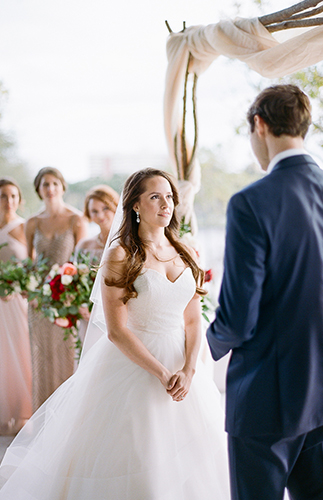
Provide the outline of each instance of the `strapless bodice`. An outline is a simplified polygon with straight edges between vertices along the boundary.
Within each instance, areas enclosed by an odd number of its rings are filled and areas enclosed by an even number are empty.
[[[191,270],[188,266],[173,283],[163,275],[154,269],[148,268],[144,269],[142,273],[136,280],[134,284],[135,288],[138,293],[138,297],[129,300],[128,305],[128,327],[139,336],[143,333],[167,335],[174,335],[174,332],[183,331],[183,313],[188,303],[194,295],[196,286]]]

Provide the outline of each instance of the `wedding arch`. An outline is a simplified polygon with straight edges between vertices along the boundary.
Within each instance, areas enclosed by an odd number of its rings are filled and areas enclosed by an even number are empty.
[[[194,214],[194,198],[200,187],[201,175],[200,168],[196,155],[198,140],[198,132],[196,112],[196,86],[198,78],[220,55],[238,59],[244,62],[253,70],[265,77],[272,78],[282,77],[306,68],[323,60],[323,17],[319,17],[323,10],[323,0],[305,0],[286,9],[257,18],[250,19],[238,18],[231,20],[225,20],[205,26],[193,26],[186,28],[185,23],[181,32],[174,33],[165,21],[170,33],[167,43],[167,54],[168,62],[164,100],[164,122],[166,138],[172,168],[178,179],[181,197],[180,216],[184,218],[185,224],[191,224],[192,234],[196,229]],[[186,137],[187,92],[189,75],[193,75],[192,96],[192,107],[194,127],[194,140],[191,146]],[[270,34],[282,30],[301,27],[311,28],[281,43]]]

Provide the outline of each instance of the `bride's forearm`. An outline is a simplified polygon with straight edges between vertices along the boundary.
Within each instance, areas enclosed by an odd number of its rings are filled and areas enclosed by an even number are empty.
[[[186,337],[185,358],[185,362],[183,370],[188,372],[191,371],[195,373],[196,364],[200,347],[201,338],[200,333],[196,328],[194,332],[186,328]]]
[[[200,300],[199,296],[195,296],[187,307],[184,314],[185,326],[185,362],[183,370],[188,372],[193,371],[194,375],[201,342],[201,321]]]
[[[122,352],[132,361],[159,379],[164,386],[166,387],[172,373],[160,363],[150,352],[137,336],[132,333],[128,328],[123,328],[112,331],[110,330],[108,334],[110,341],[114,343],[118,349]]]

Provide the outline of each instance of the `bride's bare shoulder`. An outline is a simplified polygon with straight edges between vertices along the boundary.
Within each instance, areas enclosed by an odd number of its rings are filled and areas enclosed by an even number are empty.
[[[106,256],[104,260],[104,275],[107,277],[114,277],[122,275],[125,269],[126,258],[126,254],[125,250],[122,246],[118,245],[111,248],[107,251]]]
[[[116,245],[118,246],[112,246],[107,252],[106,262],[117,261],[124,262],[126,256],[126,252],[124,248],[120,245]]]

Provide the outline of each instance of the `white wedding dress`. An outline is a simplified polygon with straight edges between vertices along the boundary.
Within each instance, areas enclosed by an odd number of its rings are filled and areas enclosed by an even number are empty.
[[[0,493],[0,500],[229,500],[229,480],[224,422],[219,392],[200,361],[188,395],[182,402],[173,402],[158,379],[131,361],[106,338],[102,337],[84,356],[76,373],[61,386],[34,415],[9,447],[0,470],[8,479]],[[128,301],[129,320],[128,325],[154,355],[173,373],[183,366],[185,345],[183,326],[183,311],[195,292],[195,281],[188,267],[173,283],[153,269],[146,269],[134,283],[139,296]]]

